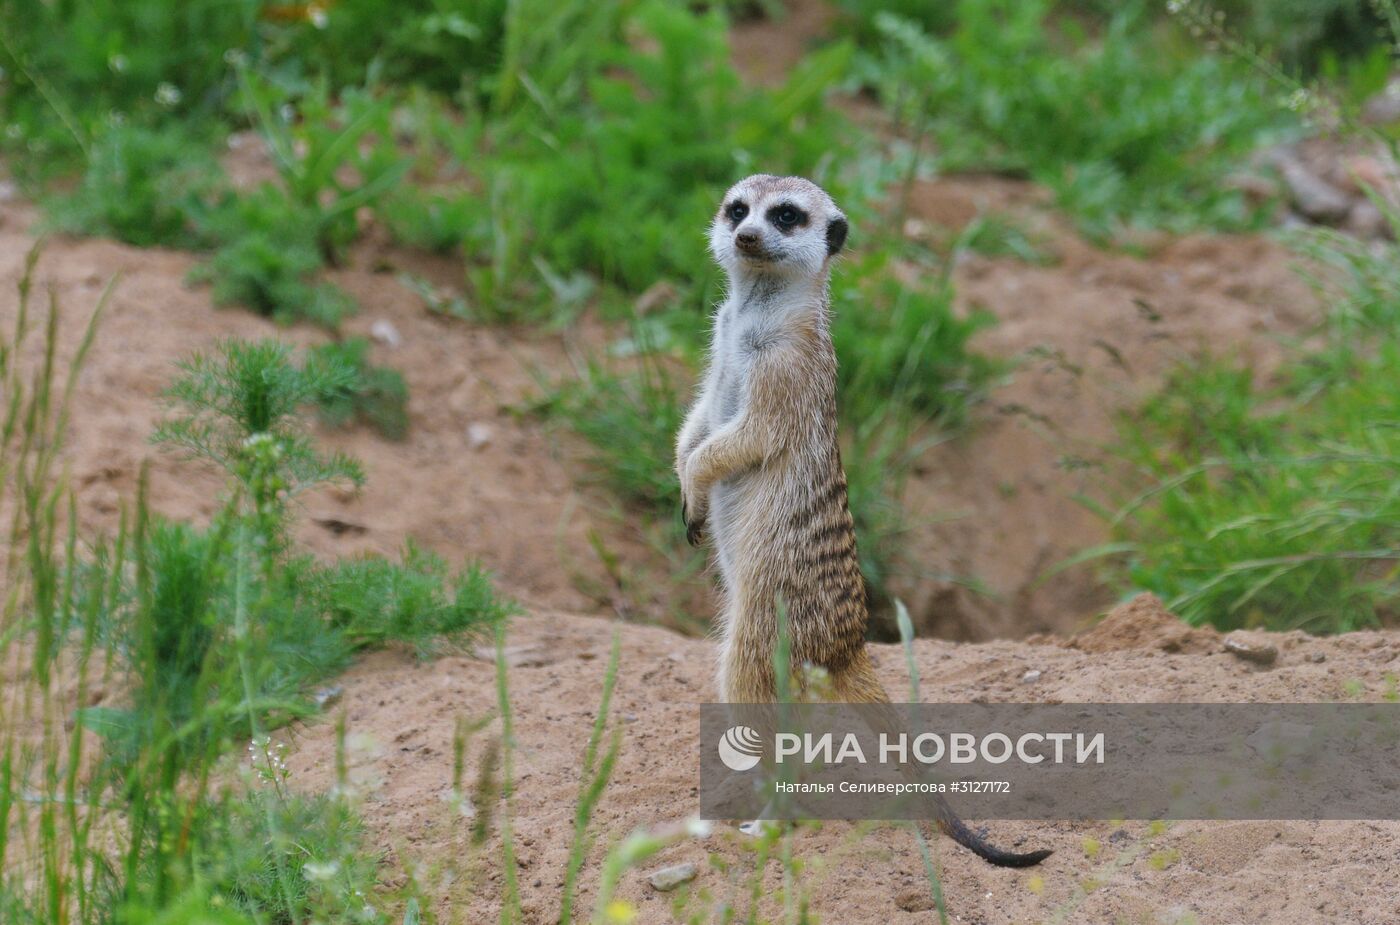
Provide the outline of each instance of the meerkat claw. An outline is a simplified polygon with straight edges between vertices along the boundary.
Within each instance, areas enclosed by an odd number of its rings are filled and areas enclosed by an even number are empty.
[[[702,519],[693,520],[686,519],[687,537],[687,542],[693,547],[698,547],[702,544],[704,533],[705,521]]]

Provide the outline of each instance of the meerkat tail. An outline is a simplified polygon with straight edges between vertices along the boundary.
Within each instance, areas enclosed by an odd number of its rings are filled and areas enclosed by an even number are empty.
[[[993,865],[1012,868],[1022,868],[1035,866],[1053,853],[1049,848],[1022,853],[1009,852],[996,847],[972,831],[940,797],[936,822],[940,830],[959,844]]]
[[[1054,852],[1046,849],[1020,853],[1006,851],[995,846],[970,829],[943,796],[934,795],[935,815],[934,820],[940,831],[981,858],[997,866],[1020,868],[1034,866]],[[874,705],[873,720],[877,729],[887,734],[902,731],[903,725],[889,703],[888,698],[878,680],[871,680],[880,698]]]

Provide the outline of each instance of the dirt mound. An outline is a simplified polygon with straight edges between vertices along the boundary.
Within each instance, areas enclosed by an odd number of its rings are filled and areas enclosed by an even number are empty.
[[[1100,653],[1147,649],[1155,649],[1167,652],[1203,653],[1219,648],[1219,634],[1211,628],[1193,628],[1172,614],[1154,594],[1141,594],[1111,611],[1092,629],[1074,636],[1068,645],[1086,652]]]
[[[1319,319],[1318,299],[1294,270],[1297,257],[1266,238],[1201,235],[1160,243],[1150,257],[1107,251],[1088,245],[1045,208],[1044,192],[1025,182],[990,176],[948,177],[914,185],[907,231],[937,243],[978,215],[1007,215],[1057,256],[1056,262],[1040,267],[1007,257],[966,254],[953,271],[958,306],[990,312],[999,322],[976,337],[974,348],[1014,363],[1009,379],[994,391],[967,434],[935,444],[921,456],[903,499],[910,523],[908,559],[893,584],[924,634],[972,640],[1083,629],[1114,602],[1093,563],[1044,576],[1077,552],[1107,542],[1108,526],[1083,499],[1113,505],[1105,490],[1117,472],[1104,447],[1114,437],[1116,417],[1161,384],[1177,362],[1203,352],[1238,358],[1267,377],[1279,366],[1286,340],[1307,330]]]
[[[995,822],[990,836],[1009,845],[1051,847],[1056,853],[1035,871],[995,869],[942,839],[936,846],[951,920],[989,925],[1052,921],[1180,923],[1189,912],[1199,923],[1390,923],[1400,903],[1400,822],[1199,822],[1166,824]],[[578,763],[596,712],[612,635],[620,634],[622,656],[611,720],[623,730],[623,751],[594,821],[599,838],[583,871],[583,914],[591,913],[600,860],[608,848],[636,828],[677,821],[695,811],[698,768],[697,705],[712,699],[712,644],[655,629],[549,611],[517,619],[508,642],[518,781],[513,810],[527,923],[555,922],[579,790]],[[1154,600],[1142,599],[1115,612],[1095,649],[1021,643],[915,642],[923,699],[932,702],[1180,702],[1382,700],[1400,663],[1400,633],[1364,633],[1333,640],[1266,634],[1283,652],[1274,668],[1262,671],[1215,646],[1198,654],[1161,650],[1168,616]],[[494,921],[502,874],[496,842],[472,849],[468,822],[443,801],[450,787],[457,717],[486,718],[495,710],[495,672],[487,650],[478,655],[418,664],[407,654],[384,652],[362,661],[342,679],[352,777],[367,798],[363,812],[392,864],[416,865],[446,921]],[[822,920],[850,925],[930,922],[918,848],[906,830],[829,823],[796,839],[812,910]],[[623,879],[620,895],[640,909],[639,924],[672,922],[671,899],[645,885],[644,874],[667,864],[696,863],[690,912],[736,901],[740,920],[750,901],[738,878],[752,869],[752,856],[729,826],[705,839],[681,843]],[[326,721],[289,731],[293,785],[315,790],[335,783],[335,724]],[[883,681],[892,693],[908,690],[904,653],[896,646],[873,647]],[[494,720],[467,749],[465,779],[472,782],[500,725]],[[782,876],[774,863],[764,881],[764,893],[777,896]],[[1134,645],[1126,645],[1134,621],[1144,623]],[[775,922],[782,916],[769,902],[763,910]]]

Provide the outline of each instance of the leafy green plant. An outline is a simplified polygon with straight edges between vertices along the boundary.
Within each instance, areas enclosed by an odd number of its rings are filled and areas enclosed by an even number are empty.
[[[474,234],[483,214],[483,209],[475,196],[460,193],[428,192],[416,187],[404,185],[383,200],[376,211],[397,242],[441,254],[452,253]]]
[[[316,82],[292,104],[280,86],[245,68],[238,69],[244,110],[255,120],[272,155],[288,196],[311,224],[307,230],[325,261],[334,265],[358,233],[356,210],[370,207],[394,188],[411,164],[396,151],[391,123],[393,100],[360,88],[344,87],[337,99],[326,81]]]
[[[211,282],[214,300],[220,304],[237,303],[285,324],[305,320],[333,329],[358,307],[350,296],[339,288],[312,278],[323,264],[313,232],[314,218],[288,200],[283,192],[265,184],[249,194],[228,197],[208,212],[200,231],[217,244],[210,258],[189,273],[194,282]]]
[[[52,225],[63,231],[93,236],[106,235],[139,246],[199,247],[204,243],[198,231],[200,217],[222,182],[222,174],[205,144],[187,132],[174,129],[155,130],[118,124],[109,128],[93,140],[86,159],[86,169],[76,190],[51,197],[46,203]]]
[[[173,118],[200,123],[213,119],[234,86],[224,56],[253,46],[260,3],[255,0],[234,0],[224,3],[171,3],[166,0],[102,0],[73,4],[13,0],[0,7],[0,66],[5,74],[5,92],[0,95],[0,120],[7,128],[0,142],[20,155],[19,169],[46,174],[53,163],[64,165],[101,143],[113,122],[154,129]]]
[[[374,906],[379,861],[366,843],[364,825],[354,807],[341,797],[299,794],[273,783],[281,772],[280,758],[270,742],[255,742],[251,748],[255,770],[265,781],[237,798],[229,798],[207,808],[212,823],[199,833],[201,844],[199,873],[208,890],[235,908],[271,925],[287,925],[308,920],[365,922],[369,925],[387,920]]]
[[[1242,62],[1171,45],[1171,33],[1155,27],[1143,2],[1118,6],[1094,41],[1075,29],[1073,19],[1053,20],[1051,0],[1017,3],[990,0],[960,0],[947,35],[931,36],[915,23],[881,12],[873,20],[883,38],[878,54],[866,60],[861,69],[901,120],[935,139],[940,165],[947,169],[971,167],[1024,173],[1054,190],[1059,204],[1077,218],[1083,231],[1105,240],[1120,227],[1136,225],[1181,230],[1199,227],[1234,229],[1257,226],[1263,214],[1248,207],[1241,194],[1220,181],[1247,153],[1291,128],[1291,121],[1274,103],[1267,83]]]
[[[987,312],[973,311],[964,317],[954,313],[951,283],[941,272],[927,291],[900,282],[891,270],[891,251],[875,249],[839,269],[832,282],[833,340],[839,359],[837,392],[843,413],[855,421],[881,415],[886,404],[901,405],[928,418],[937,417],[950,427],[964,423],[973,404],[984,394],[998,370],[997,363],[969,349],[969,340],[995,321]]]
[[[153,438],[192,457],[207,459],[229,473],[238,489],[249,495],[260,514],[282,515],[286,502],[309,488],[326,482],[343,481],[358,486],[364,479],[358,463],[342,453],[320,454],[302,428],[299,410],[329,390],[353,383],[353,372],[342,365],[324,362],[299,367],[291,362],[291,348],[272,340],[249,342],[230,340],[222,342],[214,353],[199,353],[179,364],[182,375],[166,390],[174,415],[159,426]]]
[[[493,136],[496,155],[483,161],[483,212],[491,229],[492,263],[474,271],[471,278],[476,304],[509,297],[528,306],[528,297],[519,292],[520,278],[537,277],[556,294],[549,276],[566,279],[582,271],[608,285],[636,293],[662,278],[687,281],[700,299],[712,293],[718,280],[700,234],[677,234],[676,228],[702,228],[711,215],[716,197],[734,178],[757,169],[806,173],[825,180],[840,122],[823,106],[824,94],[849,59],[849,48],[841,45],[806,62],[782,89],[768,91],[745,87],[730,63],[723,16],[718,12],[699,13],[668,3],[645,2],[625,10],[621,28],[631,39],[599,26],[605,40],[581,86],[587,90],[568,105],[548,108],[546,133],[506,120]]]
[[[447,95],[461,91],[479,94],[499,66],[508,5],[504,0],[492,0],[466,5],[448,0],[409,0],[394,7],[394,16],[386,20],[383,0],[342,0],[319,11],[319,17],[292,32],[288,55],[310,63],[312,70],[338,86],[361,83],[372,68],[390,82],[418,84]]]
[[[357,337],[313,347],[309,353],[308,362],[351,370],[352,376],[349,382],[330,384],[315,400],[322,420],[333,427],[344,427],[356,422],[365,422],[389,439],[400,440],[406,436],[409,424],[407,409],[408,389],[401,374],[393,368],[373,365],[369,360],[370,343],[365,339]]]
[[[561,385],[540,408],[548,414],[565,421],[591,447],[588,462],[599,477],[622,498],[656,512],[669,512],[677,503],[678,493],[674,473],[674,436],[683,420],[685,410],[679,390],[661,364],[651,357],[632,372],[617,372],[593,363],[578,381]]]
[[[517,610],[512,603],[502,600],[493,589],[488,573],[474,565],[452,578],[443,559],[410,542],[403,552],[401,565],[378,558],[347,560],[308,571],[304,598],[310,610],[357,646],[372,646],[394,641],[408,642],[424,654],[431,654],[437,646],[499,623]]]

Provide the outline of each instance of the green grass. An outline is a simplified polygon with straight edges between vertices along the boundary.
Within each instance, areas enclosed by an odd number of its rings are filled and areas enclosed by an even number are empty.
[[[933,140],[938,165],[945,170],[993,169],[1026,175],[1055,191],[1056,201],[1090,236],[1106,241],[1125,227],[1238,229],[1261,226],[1263,215],[1221,181],[1253,150],[1286,132],[1292,124],[1276,105],[1269,85],[1243,62],[1205,54],[1150,17],[1146,3],[1119,5],[1096,35],[1086,35],[1074,18],[1052,16],[1057,5],[1046,0],[1022,3],[961,0],[944,34],[928,34],[917,22],[877,12],[870,23],[881,39],[863,61],[862,72],[902,123]]]
[[[1128,587],[1156,591],[1187,620],[1224,627],[1257,626],[1337,632],[1394,621],[1400,589],[1395,564],[1400,558],[1400,496],[1395,475],[1400,464],[1400,430],[1395,425],[1400,408],[1400,351],[1395,342],[1400,306],[1395,245],[1375,251],[1325,236],[1314,236],[1306,249],[1340,268],[1320,347],[1296,348],[1277,382],[1259,384],[1254,373],[1226,359],[1204,358],[1181,367],[1155,397],[1123,420],[1116,452],[1134,468],[1138,493],[1111,516],[1117,539],[1131,547],[1118,578]]]

